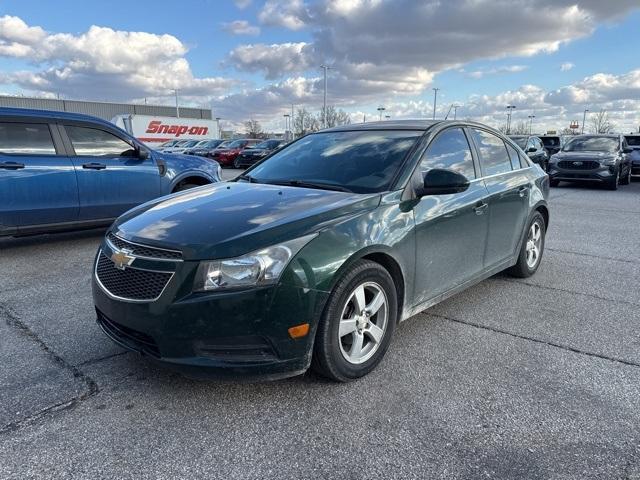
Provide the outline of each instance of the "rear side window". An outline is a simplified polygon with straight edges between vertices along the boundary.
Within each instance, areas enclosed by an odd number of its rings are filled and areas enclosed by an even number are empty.
[[[430,145],[421,163],[420,168],[422,172],[435,168],[442,169],[447,169],[455,171],[470,179],[476,178],[470,146],[464,133],[460,128],[450,128],[439,134]]]
[[[3,123],[0,123],[0,153],[9,154],[42,155],[55,155],[56,153],[50,130],[48,124],[14,123]]]
[[[636,136],[627,136],[626,139],[628,145],[631,146],[635,147],[640,146],[640,135]]]
[[[480,160],[483,170],[483,174],[486,176],[494,175],[508,172],[512,170],[511,165],[511,161],[506,149],[505,143],[498,137],[490,133],[481,130],[471,129],[475,142],[480,154]]]
[[[133,149],[131,145],[120,138],[106,131],[87,127],[69,126],[64,126],[72,144],[76,155],[81,156],[129,156],[133,154]]]
[[[512,169],[515,170],[519,169],[525,165],[521,165],[521,158],[516,149],[511,146],[512,145],[506,144],[510,159]]]

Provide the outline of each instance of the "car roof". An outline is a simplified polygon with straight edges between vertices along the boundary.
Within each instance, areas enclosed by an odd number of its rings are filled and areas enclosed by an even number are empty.
[[[17,117],[36,117],[46,119],[53,119],[96,122],[113,126],[112,123],[97,117],[89,115],[78,113],[47,110],[32,109],[18,108],[0,107],[0,116]]]

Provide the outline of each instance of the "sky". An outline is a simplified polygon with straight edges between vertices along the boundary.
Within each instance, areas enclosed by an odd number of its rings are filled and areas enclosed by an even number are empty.
[[[0,93],[70,99],[174,104],[173,89],[178,89],[180,105],[211,108],[227,127],[239,128],[246,119],[257,119],[268,129],[281,131],[292,104],[317,113],[323,102],[323,80],[320,65],[330,65],[328,80],[328,104],[348,111],[354,122],[377,119],[380,105],[391,118],[432,118],[434,97],[433,87],[438,89],[436,116],[442,119],[455,104],[458,116],[500,127],[506,120],[506,105],[516,105],[512,123],[527,122],[532,114],[534,132],[565,129],[572,120],[581,122],[585,108],[594,113],[605,109],[619,132],[640,130],[640,0],[183,0],[173,3],[158,1],[0,0]]]

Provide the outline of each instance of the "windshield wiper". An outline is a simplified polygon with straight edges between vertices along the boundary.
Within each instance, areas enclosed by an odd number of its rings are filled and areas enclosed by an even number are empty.
[[[242,180],[244,180],[250,183],[260,183],[257,179],[247,174],[243,174],[239,176],[238,175],[237,179]]]
[[[282,180],[270,181],[269,183],[278,185],[299,187],[304,188],[309,188],[326,190],[337,191],[342,192],[353,193],[353,191],[345,187],[333,184],[329,184],[318,182],[312,182],[301,180],[297,180],[294,179],[290,180]]]

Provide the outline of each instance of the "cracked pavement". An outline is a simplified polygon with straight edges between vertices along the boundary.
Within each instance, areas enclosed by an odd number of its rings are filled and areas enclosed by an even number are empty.
[[[55,478],[345,478],[611,478],[640,479],[640,181],[614,192],[580,186],[552,188],[551,219],[543,262],[536,276],[521,281],[499,274],[399,325],[385,361],[369,376],[347,385],[332,384],[311,374],[273,383],[199,382],[182,378],[112,344],[96,326],[89,287],[92,261],[103,231],[0,240],[0,479]]]

